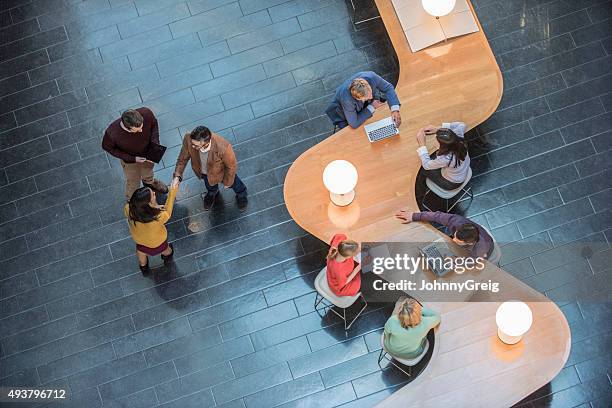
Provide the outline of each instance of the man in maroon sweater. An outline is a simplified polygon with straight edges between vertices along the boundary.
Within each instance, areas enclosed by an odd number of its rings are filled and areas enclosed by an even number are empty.
[[[121,117],[110,124],[105,132],[102,143],[102,149],[121,160],[126,182],[125,187],[126,198],[128,202],[134,191],[140,187],[140,182],[159,193],[164,194],[168,192],[167,186],[161,181],[154,179],[153,174],[154,163],[144,158],[151,142],[159,145],[159,134],[158,123],[152,111],[145,107],[124,111]]]

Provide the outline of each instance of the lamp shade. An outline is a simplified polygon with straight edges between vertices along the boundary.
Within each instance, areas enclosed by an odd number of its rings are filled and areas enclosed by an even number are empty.
[[[357,171],[353,164],[345,160],[334,160],[325,167],[323,174],[323,182],[325,186],[330,193],[331,200],[337,205],[342,206],[350,204],[355,196],[354,189],[357,183],[358,177]]]
[[[455,6],[456,0],[422,0],[422,5],[426,12],[435,17],[440,17],[449,14],[453,10]]]
[[[522,337],[531,327],[533,319],[532,313],[529,307],[526,303],[519,301],[509,301],[501,304],[497,310],[496,315],[496,322],[498,329],[498,336],[503,343],[510,344],[514,344],[520,341]]]

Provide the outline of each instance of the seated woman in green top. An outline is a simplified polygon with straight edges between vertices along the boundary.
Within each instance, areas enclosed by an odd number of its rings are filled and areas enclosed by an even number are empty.
[[[424,307],[413,298],[401,297],[396,303],[393,313],[384,326],[384,345],[386,350],[392,355],[398,358],[405,359],[412,359],[417,357],[423,352],[428,332],[440,323],[440,315],[431,309]]]

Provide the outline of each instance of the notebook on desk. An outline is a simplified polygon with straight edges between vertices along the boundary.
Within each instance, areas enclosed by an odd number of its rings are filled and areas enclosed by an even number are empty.
[[[416,52],[446,39],[478,31],[478,26],[466,0],[457,0],[454,9],[447,15],[437,18],[427,13],[422,6],[421,0],[393,0],[392,2],[401,25],[412,51]]]

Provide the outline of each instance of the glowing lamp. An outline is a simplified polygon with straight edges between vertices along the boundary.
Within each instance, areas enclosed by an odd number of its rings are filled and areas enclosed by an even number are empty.
[[[517,343],[521,340],[523,335],[530,329],[533,319],[532,313],[528,305],[523,302],[517,301],[509,301],[501,304],[497,310],[496,315],[496,322],[498,329],[498,336],[502,342],[512,345]]]
[[[431,15],[437,18],[444,16],[448,14],[453,10],[455,6],[456,0],[422,0],[422,5],[426,12]]]
[[[353,164],[345,160],[334,160],[325,167],[323,174],[323,182],[325,186],[330,193],[330,198],[333,203],[339,206],[345,206],[349,204],[354,200],[355,194],[354,189],[357,183],[358,177],[357,171]]]

